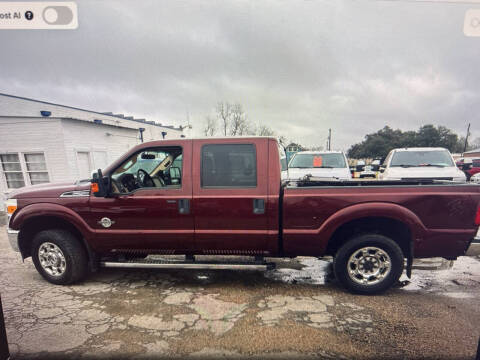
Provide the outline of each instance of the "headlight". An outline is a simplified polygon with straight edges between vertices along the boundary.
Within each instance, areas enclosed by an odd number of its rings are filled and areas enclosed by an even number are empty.
[[[7,212],[8,219],[10,219],[10,218],[17,209],[17,200],[15,199],[7,199],[5,202],[6,214]]]

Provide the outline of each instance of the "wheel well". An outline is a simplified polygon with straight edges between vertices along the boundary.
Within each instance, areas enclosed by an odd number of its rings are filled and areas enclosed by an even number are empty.
[[[326,254],[333,256],[342,245],[354,236],[367,233],[372,233],[384,235],[394,240],[400,247],[405,257],[409,257],[410,253],[411,239],[412,241],[411,233],[407,225],[400,221],[391,218],[379,217],[368,217],[366,218],[356,219],[342,225],[334,232],[328,243]]]
[[[83,240],[83,236],[77,228],[69,222],[61,218],[53,216],[39,216],[32,218],[25,221],[20,230],[19,237],[19,246],[23,258],[31,257],[31,243],[35,235],[40,231],[52,229],[61,229],[66,230],[73,234],[79,241],[84,248],[90,258],[90,253],[86,245]]]

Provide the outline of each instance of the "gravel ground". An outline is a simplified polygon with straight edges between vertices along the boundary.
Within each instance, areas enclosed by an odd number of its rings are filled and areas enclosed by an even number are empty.
[[[30,259],[22,263],[19,255],[10,250],[4,228],[0,228],[0,289],[12,359],[79,358],[187,358],[344,358],[348,359],[377,358],[473,359],[475,355],[480,331],[480,260],[476,258],[461,258],[448,270],[415,270],[412,282],[380,296],[355,296],[346,292],[334,282],[329,282],[329,262],[308,258],[279,261],[277,270],[267,272],[131,270],[105,269],[91,276],[82,284],[64,287],[48,284],[36,272]]]

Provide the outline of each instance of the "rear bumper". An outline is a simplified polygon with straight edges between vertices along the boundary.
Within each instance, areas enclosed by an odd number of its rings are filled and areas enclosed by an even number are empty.
[[[9,242],[13,250],[17,252],[20,252],[18,241],[18,239],[19,231],[8,228],[7,229],[7,234]]]
[[[480,256],[480,237],[476,236],[474,239],[467,250],[465,254],[465,256]]]
[[[479,228],[476,235],[473,240],[470,244],[465,254],[465,256],[480,256],[480,226]]]

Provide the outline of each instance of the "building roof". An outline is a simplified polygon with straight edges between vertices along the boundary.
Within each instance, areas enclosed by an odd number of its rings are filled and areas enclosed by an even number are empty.
[[[66,105],[38,100],[30,98],[13,95],[2,93],[0,93],[0,96],[2,96],[16,99],[29,101],[48,105],[59,106],[64,108],[76,110],[102,115],[118,118],[123,120],[127,120],[141,123],[145,123],[150,125],[157,126],[164,128],[168,128],[177,130],[181,130],[181,127],[175,128],[177,127],[167,125],[163,125],[154,121],[148,121],[144,119],[137,119],[132,116],[126,116],[123,114],[114,114],[111,112],[99,112]]]
[[[463,154],[476,153],[480,153],[480,148],[476,148],[478,149],[474,149],[466,152]]]

